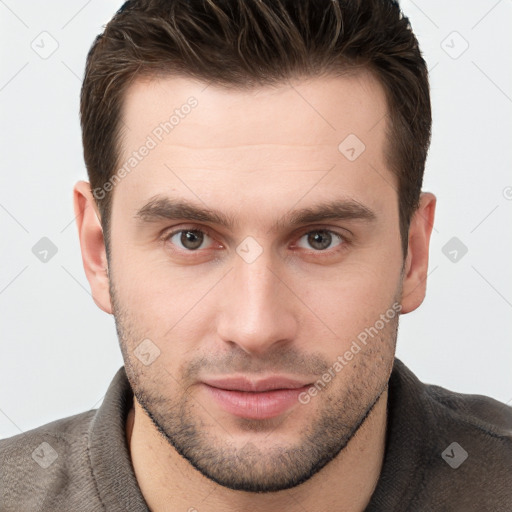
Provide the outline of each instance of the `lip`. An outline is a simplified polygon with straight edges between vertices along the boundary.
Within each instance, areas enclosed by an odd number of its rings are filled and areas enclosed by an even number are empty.
[[[203,384],[206,391],[223,410],[238,417],[257,420],[273,418],[282,414],[298,403],[298,396],[309,387],[310,383],[306,384],[297,380],[278,376],[274,376],[255,381],[244,377],[236,377],[204,380]]]
[[[212,387],[226,390],[252,392],[262,392],[283,389],[297,389],[308,385],[308,383],[289,378],[282,376],[271,376],[257,380],[252,380],[243,376],[232,377],[203,380],[203,383]]]

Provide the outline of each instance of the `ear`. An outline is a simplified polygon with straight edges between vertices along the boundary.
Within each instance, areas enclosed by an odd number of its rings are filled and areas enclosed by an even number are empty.
[[[420,203],[419,207],[414,214],[411,220],[408,237],[408,251],[404,267],[404,273],[401,302],[402,306],[401,313],[405,314],[413,311],[420,306],[424,299],[426,291],[426,282],[427,276],[430,238],[433,226],[435,211],[436,199],[434,195],[430,193],[422,193],[420,199]]]
[[[91,288],[93,299],[97,306],[107,313],[112,314],[109,288],[108,265],[100,217],[95,200],[91,192],[90,183],[80,180],[73,188],[73,200],[84,269]]]

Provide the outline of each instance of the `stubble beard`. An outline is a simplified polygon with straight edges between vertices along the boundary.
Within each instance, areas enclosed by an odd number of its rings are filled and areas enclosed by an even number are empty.
[[[204,476],[216,483],[230,489],[256,493],[269,493],[293,488],[308,480],[340,454],[363,424],[386,389],[392,368],[398,328],[398,315],[354,357],[351,367],[352,374],[348,386],[336,386],[336,377],[307,404],[299,404],[303,417],[313,410],[317,411],[307,425],[301,425],[297,440],[293,443],[272,445],[272,430],[267,420],[238,420],[237,431],[258,433],[259,443],[250,441],[238,447],[229,433],[231,427],[223,426],[206,413],[203,405],[189,393],[188,387],[175,391],[185,379],[175,379],[163,368],[143,367],[133,354],[133,349],[144,336],[137,336],[138,330],[120,304],[111,279],[111,295],[117,331],[125,364],[126,373],[135,397],[157,430],[176,451]],[[261,432],[267,430],[268,444],[261,441]],[[174,397],[164,391],[175,389]],[[246,369],[252,362],[245,360],[243,365]],[[283,358],[282,368],[290,367]],[[325,366],[331,366],[333,362],[325,361]],[[232,366],[233,372],[242,366]],[[188,375],[185,368],[181,376]],[[280,423],[287,425],[286,418]]]

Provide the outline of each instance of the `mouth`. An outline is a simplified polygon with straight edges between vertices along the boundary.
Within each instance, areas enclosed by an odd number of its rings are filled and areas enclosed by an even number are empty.
[[[218,406],[226,412],[238,417],[257,420],[267,419],[279,416],[298,404],[298,396],[312,384],[280,376],[274,376],[256,381],[243,377],[204,380],[202,384],[210,396]]]

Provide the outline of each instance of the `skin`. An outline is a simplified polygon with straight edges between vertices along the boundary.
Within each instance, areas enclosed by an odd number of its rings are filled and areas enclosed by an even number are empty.
[[[410,225],[408,255],[403,259],[399,228],[397,180],[385,164],[387,108],[383,89],[369,73],[304,79],[243,91],[228,90],[182,77],[136,80],[127,92],[124,105],[121,165],[171,113],[193,95],[199,103],[113,190],[110,258],[108,262],[98,211],[88,183],[79,181],[74,188],[74,203],[85,271],[97,306],[115,318],[127,374],[136,397],[127,422],[126,433],[136,477],[151,511],[195,510],[209,512],[244,510],[279,511],[327,510],[362,511],[368,503],[381,471],[385,444],[387,388],[395,351],[398,315],[388,321],[308,404],[296,403],[284,413],[271,419],[242,419],[224,410],[211,398],[201,381],[213,376],[245,375],[252,378],[280,374],[314,384],[351,346],[357,336],[398,303],[402,314],[415,310],[424,299],[430,235],[434,219],[435,197],[425,192]],[[158,194],[221,212],[237,221],[232,227],[182,218],[145,222],[135,214]],[[289,213],[334,200],[352,201],[373,212],[373,218],[335,218],[298,226],[290,224]],[[348,134],[356,134],[367,148],[352,162],[337,149]],[[207,230],[199,249],[190,249],[179,233],[163,242],[163,236],[179,230]],[[250,235],[263,252],[249,264],[235,250]],[[146,338],[160,352],[150,365],[141,364],[135,349]]]

